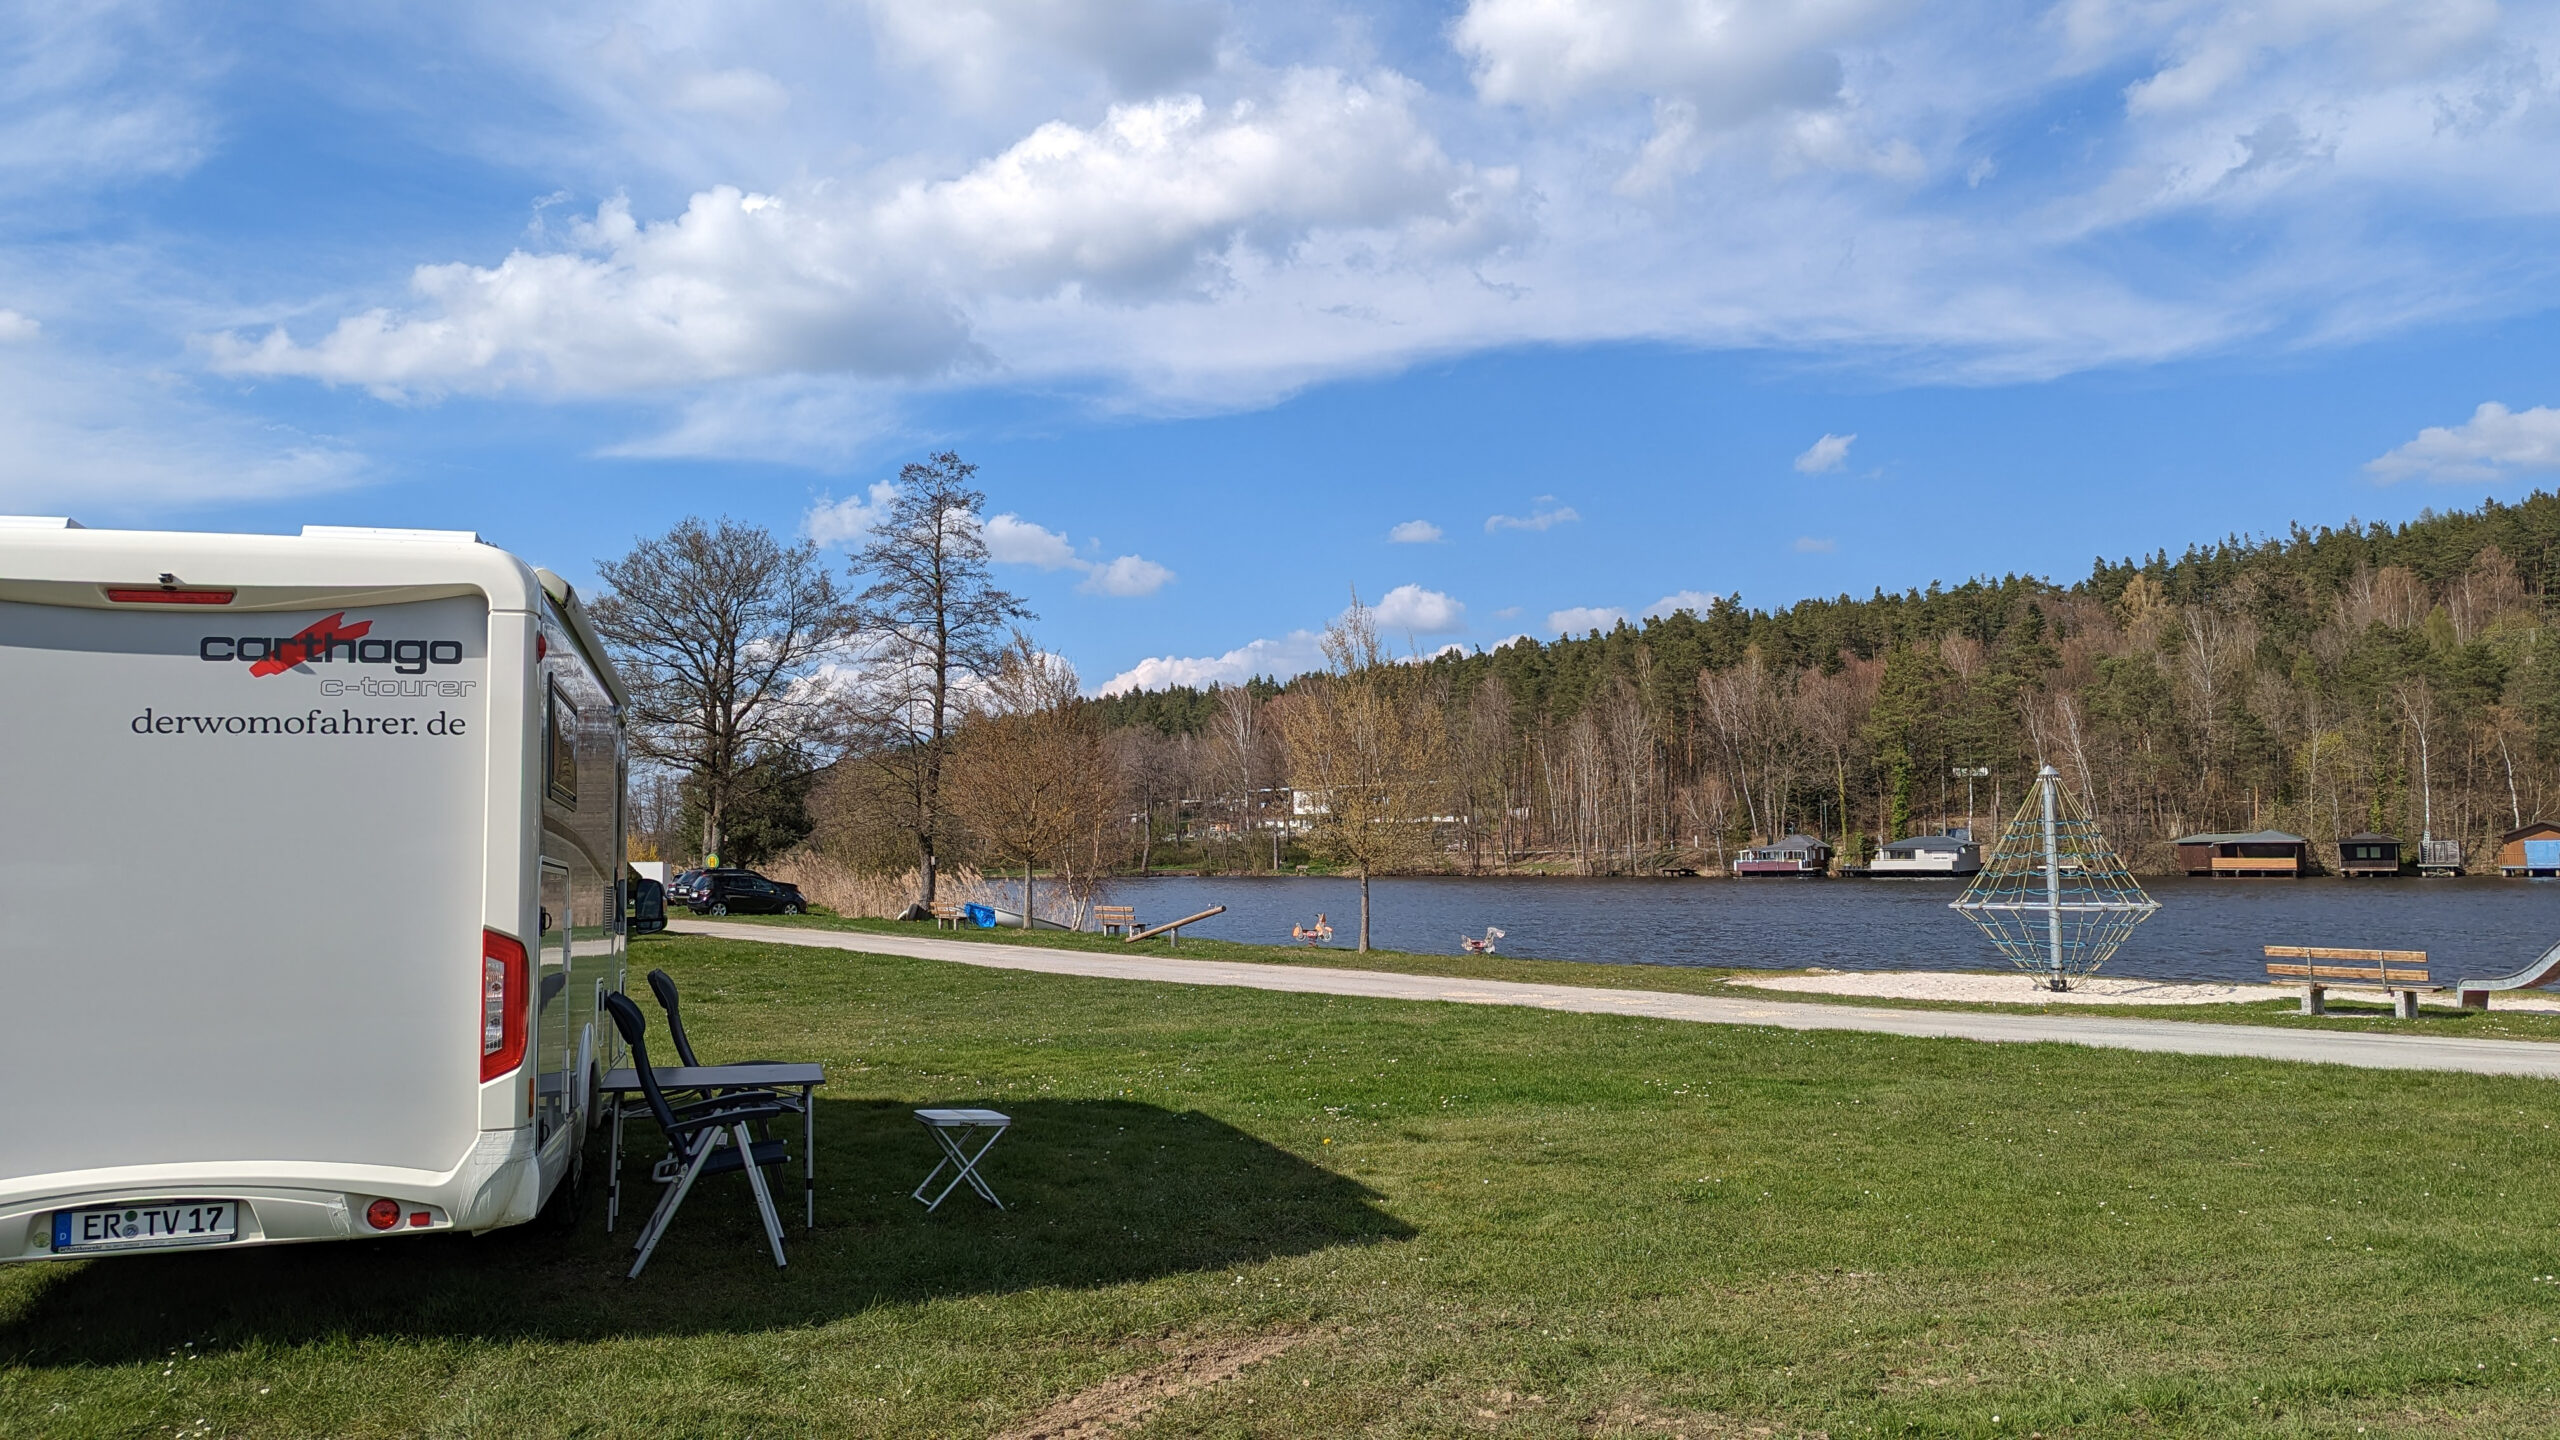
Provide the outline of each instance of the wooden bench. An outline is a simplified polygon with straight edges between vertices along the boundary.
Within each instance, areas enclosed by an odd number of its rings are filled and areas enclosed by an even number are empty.
[[[2423,968],[2427,952],[2419,951],[2266,945],[2263,952],[2272,961],[2282,959],[2308,963],[2270,963],[2265,966],[2270,978],[2280,983],[2299,983],[2304,989],[2301,1012],[2306,1015],[2325,1014],[2325,992],[2332,988],[2377,989],[2390,993],[2399,1018],[2416,1019],[2420,994],[2440,991],[2445,987],[2428,984],[2429,972]]]
[[[1092,908],[1098,931],[1104,934],[1125,934],[1136,929],[1134,906],[1097,905]]]
[[[931,915],[938,928],[958,929],[966,922],[965,902],[936,899],[930,907]]]

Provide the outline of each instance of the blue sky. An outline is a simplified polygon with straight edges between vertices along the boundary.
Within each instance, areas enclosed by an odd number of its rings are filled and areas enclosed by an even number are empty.
[[[2560,190],[2560,13],[2488,0],[2110,0],[1924,6],[1913,0],[1462,0],[1444,5],[1196,0],[847,0],[830,6],[454,4],[401,7],[0,6],[0,511],[74,514],[90,524],[287,530],[306,522],[466,527],[572,576],[688,513],[723,513],[838,543],[903,462],[948,447],[979,463],[1002,577],[1040,610],[1039,636],[1098,686],[1289,671],[1355,589],[1419,649],[1555,632],[1717,593],[1764,605],[2016,568],[2073,579],[2098,555],[2520,495],[2560,471],[2554,225]]]

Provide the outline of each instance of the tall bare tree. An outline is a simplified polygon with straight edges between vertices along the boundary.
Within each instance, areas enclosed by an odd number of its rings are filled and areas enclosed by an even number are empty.
[[[853,557],[856,570],[870,582],[858,597],[866,660],[865,684],[852,718],[864,761],[880,770],[897,802],[900,826],[912,840],[920,880],[918,904],[929,906],[936,897],[939,843],[947,823],[942,788],[951,735],[959,714],[955,687],[994,673],[1009,622],[1032,617],[1021,599],[993,585],[979,515],[985,496],[971,486],[977,469],[948,450],[902,468],[895,497]]]
[[[1370,879],[1375,872],[1407,869],[1431,852],[1445,755],[1445,725],[1441,697],[1427,693],[1421,667],[1398,664],[1384,651],[1371,614],[1355,595],[1350,609],[1326,631],[1323,644],[1328,669],[1288,695],[1277,716],[1288,747],[1293,789],[1316,798],[1319,807],[1308,836],[1311,849],[1357,870],[1360,883],[1359,950],[1370,949],[1371,913]]]
[[[1829,760],[1837,789],[1838,833],[1844,851],[1852,843],[1852,807],[1848,779],[1849,761],[1861,741],[1864,723],[1877,698],[1884,664],[1843,653],[1839,670],[1829,673],[1811,666],[1799,674],[1791,704],[1797,731],[1823,759]]]
[[[738,801],[756,759],[799,743],[816,719],[818,694],[806,681],[848,633],[854,614],[811,543],[785,547],[763,528],[688,517],[662,537],[640,541],[620,560],[598,561],[598,573],[609,588],[589,612],[633,694],[633,746],[643,756],[694,778],[702,801],[702,854],[715,855],[722,844],[724,818]]]

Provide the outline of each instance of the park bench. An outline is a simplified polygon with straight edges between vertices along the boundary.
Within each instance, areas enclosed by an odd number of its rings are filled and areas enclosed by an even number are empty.
[[[2419,951],[2265,945],[2268,975],[2278,983],[2298,983],[2304,988],[2301,1013],[2311,1016],[2325,1013],[2325,992],[2332,988],[2373,989],[2390,993],[2399,1018],[2416,1019],[2420,994],[2440,991],[2445,987],[2428,984],[2429,972],[2423,967],[2427,952]],[[2305,963],[2273,963],[2279,960]]]
[[[958,929],[966,920],[964,902],[936,899],[930,907],[931,915],[938,928]]]
[[[1099,932],[1105,934],[1125,934],[1136,929],[1134,906],[1096,905],[1092,911]]]

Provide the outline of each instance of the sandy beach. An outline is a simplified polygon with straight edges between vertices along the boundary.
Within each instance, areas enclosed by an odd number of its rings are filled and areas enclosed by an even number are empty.
[[[2126,977],[2091,977],[2066,994],[2057,995],[2024,973],[1909,971],[1861,971],[1734,977],[1731,984],[1759,989],[1859,997],[2023,1004],[2156,1005],[2211,1005],[2299,999],[2299,988],[2259,984],[2161,981]],[[2560,997],[2501,993],[2491,999],[2494,1009],[2560,1011]],[[2330,991],[2332,1003],[2382,998],[2379,993],[2339,989]],[[2451,1006],[2451,994],[2427,1002]]]

